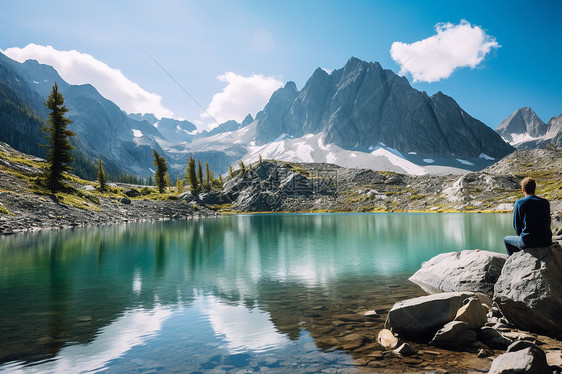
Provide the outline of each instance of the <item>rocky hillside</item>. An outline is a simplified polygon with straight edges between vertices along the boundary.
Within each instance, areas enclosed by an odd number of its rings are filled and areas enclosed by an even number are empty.
[[[344,211],[377,212],[423,211],[430,212],[464,211],[469,212],[492,211],[511,211],[515,200],[523,196],[520,190],[519,181],[526,176],[533,176],[538,181],[538,195],[550,199],[554,225],[559,231],[562,207],[562,152],[551,150],[533,150],[529,151],[516,151],[487,169],[462,175],[427,175],[417,176],[364,169],[348,169],[329,164],[264,161],[247,169],[243,176],[239,173],[224,183],[224,191],[199,195],[197,199],[218,209],[233,211],[267,212],[272,211],[306,212],[311,211]],[[189,200],[195,198],[188,193],[182,196]]]
[[[217,214],[205,208],[177,199],[175,192],[158,196],[154,188],[146,188],[138,193],[130,193],[132,186],[122,185],[112,185],[106,193],[98,192],[88,181],[69,175],[66,182],[71,187],[66,191],[53,194],[41,188],[36,182],[45,165],[44,160],[18,152],[4,143],[0,143],[0,235],[23,231],[31,231],[43,229],[62,228],[122,223],[128,222],[173,219],[183,219],[196,216],[212,216]]]
[[[247,167],[245,173],[235,171],[232,178],[226,178],[223,189],[197,195],[172,189],[166,195],[157,195],[154,189],[139,186],[113,185],[109,194],[95,191],[94,184],[69,175],[68,181],[73,187],[73,191],[53,195],[38,188],[34,182],[45,165],[42,160],[16,151],[0,142],[0,232],[56,227],[69,227],[121,222],[132,220],[173,219],[201,213],[194,210],[194,205],[205,214],[210,214],[209,209],[221,212],[390,212],[413,211],[436,212],[460,211],[465,212],[496,211],[511,211],[515,200],[521,197],[519,182],[524,176],[533,176],[538,182],[538,194],[551,200],[554,234],[562,235],[562,152],[551,150],[516,151],[496,164],[482,171],[460,175],[429,175],[417,176],[364,169],[348,169],[331,164],[311,163],[293,163],[268,160]]]

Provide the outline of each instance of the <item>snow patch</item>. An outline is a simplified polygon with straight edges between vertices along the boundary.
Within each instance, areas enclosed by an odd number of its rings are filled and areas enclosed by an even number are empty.
[[[358,155],[354,153],[350,153],[350,155],[349,156],[353,158],[356,158],[357,156]]]
[[[140,130],[132,129],[134,137],[142,137],[143,135],[141,131]]]
[[[35,84],[39,84],[39,82],[34,80],[32,82]]]
[[[526,141],[538,139],[531,136],[527,133],[523,134],[517,134],[513,133],[511,134],[512,140],[511,142],[508,142],[512,145],[518,144]]]
[[[326,162],[329,163],[335,163],[337,160],[337,156],[332,152],[331,152],[326,155]]]
[[[495,158],[487,155],[487,154],[482,153],[479,155],[479,159],[480,158],[487,160],[495,160]]]
[[[434,163],[435,161],[434,159],[426,158],[428,159],[423,159],[424,162],[429,163]]]
[[[158,129],[159,121],[155,122],[153,125],[156,129],[157,127]]]
[[[406,173],[416,175],[424,175],[428,173],[424,168],[413,163],[396,154],[395,152],[400,154],[397,150],[393,149],[387,149],[382,147],[370,153],[373,155],[385,157],[394,165],[404,170]]]
[[[417,153],[415,152],[408,152],[409,155],[417,155]]]
[[[474,163],[468,161],[463,159],[458,159],[457,157],[457,161],[464,165],[473,166],[474,166]]]

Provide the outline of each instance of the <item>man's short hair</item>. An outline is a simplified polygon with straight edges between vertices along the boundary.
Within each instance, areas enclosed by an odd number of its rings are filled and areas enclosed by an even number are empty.
[[[521,182],[521,186],[527,194],[534,194],[536,189],[536,181],[529,177],[525,177]]]

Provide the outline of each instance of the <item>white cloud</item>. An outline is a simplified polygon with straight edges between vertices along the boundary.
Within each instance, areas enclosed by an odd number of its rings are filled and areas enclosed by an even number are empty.
[[[105,97],[114,102],[122,109],[130,113],[152,113],[159,117],[173,117],[173,112],[161,104],[162,97],[154,93],[147,92],[137,84],[126,78],[120,70],[112,68],[90,55],[73,50],[67,51],[59,51],[50,46],[37,45],[32,43],[23,48],[14,47],[6,49],[2,53],[15,60],[21,62],[30,59],[34,59],[41,63],[53,66],[65,81],[71,84],[83,84],[90,83]]]
[[[415,81],[433,82],[448,78],[457,68],[468,67],[474,69],[492,49],[500,47],[493,36],[487,35],[480,26],[472,25],[465,20],[461,20],[460,24],[456,25],[449,23],[440,23],[435,26],[436,34],[428,38],[409,44],[395,41],[390,48],[391,57],[401,66],[400,74],[410,73]]]
[[[265,106],[274,91],[283,86],[283,82],[272,76],[254,75],[247,77],[230,72],[226,73],[217,77],[218,81],[219,80],[228,84],[221,92],[214,94],[205,114],[205,112],[201,114],[202,119],[210,119],[209,115],[219,124],[229,120],[234,120],[241,122],[249,112],[253,116]],[[212,128],[217,126],[217,123],[211,123],[201,128]]]

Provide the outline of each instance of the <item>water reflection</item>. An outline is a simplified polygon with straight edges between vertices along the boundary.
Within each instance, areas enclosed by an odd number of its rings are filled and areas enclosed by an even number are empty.
[[[389,307],[395,299],[413,292],[403,281],[424,261],[441,252],[474,248],[502,251],[501,238],[512,229],[510,215],[460,214],[359,214],[355,215],[271,215],[231,216],[207,220],[125,225],[88,229],[64,230],[0,238],[0,366],[0,370],[53,359],[39,366],[60,370],[73,366],[92,370],[113,365],[142,347],[156,353],[161,346],[188,356],[206,346],[211,355],[222,350],[227,355],[278,350],[285,352],[301,351],[309,333],[315,338],[330,331],[331,316],[369,308]],[[186,336],[175,337],[180,330],[192,340],[196,330],[205,336],[196,346],[182,346]],[[322,357],[311,347],[306,353],[311,357]],[[193,370],[209,365],[202,356],[199,363]],[[204,335],[197,323],[207,326]]]

